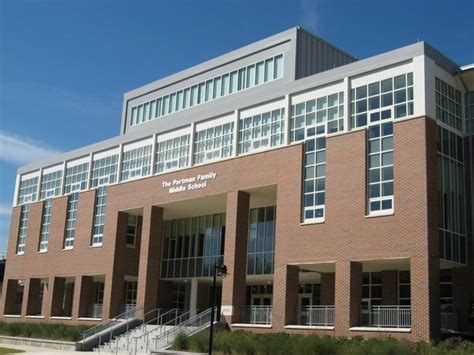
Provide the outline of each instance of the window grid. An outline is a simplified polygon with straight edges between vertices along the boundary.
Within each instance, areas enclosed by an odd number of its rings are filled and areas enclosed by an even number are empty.
[[[184,89],[136,106],[131,109],[130,127],[141,123],[195,106],[240,91],[283,77],[283,55],[281,54],[259,62],[200,83]]]
[[[453,292],[452,269],[440,269],[440,296],[441,310],[444,312],[454,312],[453,303],[454,299]]]
[[[274,270],[275,216],[275,206],[269,206],[271,207],[266,207],[251,209],[249,212],[248,250],[247,257],[247,275],[254,275],[273,274]]]
[[[272,111],[240,119],[239,138],[239,152],[243,154],[258,150],[276,146],[283,144],[284,140],[284,121],[285,109],[281,108]]]
[[[68,198],[68,203],[66,219],[66,227],[64,239],[64,249],[72,249],[74,245],[75,234],[76,228],[77,208],[79,199],[79,192],[75,192],[70,194]]]
[[[41,186],[40,199],[42,200],[48,198],[57,196],[61,194],[62,179],[62,175],[63,171],[59,170],[50,173],[44,174],[41,181]]]
[[[19,228],[17,242],[17,254],[24,254],[26,241],[28,224],[29,214],[30,205],[29,204],[25,204],[21,206]]]
[[[40,233],[39,252],[44,252],[48,250],[48,246],[50,227],[52,211],[52,200],[53,199],[49,198],[44,201],[43,206],[41,226]]]
[[[470,91],[472,92],[466,92],[465,97],[465,119],[466,117],[465,126],[466,124],[465,132],[467,133],[474,134],[474,91]]]
[[[462,114],[461,92],[438,78],[435,78],[436,110],[436,119],[462,132],[463,129]]]
[[[437,148],[438,152],[438,189],[439,223],[440,253],[442,258],[462,263],[467,263],[467,258],[466,218],[465,203],[463,149],[463,137],[442,127],[438,126]]]
[[[393,122],[385,122],[387,123],[371,125],[368,130],[368,211],[369,213],[393,209],[394,181],[393,152]]]
[[[128,305],[135,305],[136,303],[137,295],[137,291],[138,281],[134,281],[128,280],[126,282],[126,289],[125,304]]]
[[[34,177],[34,178],[27,179],[20,182],[19,190],[18,195],[17,201],[18,205],[36,200],[37,198],[38,177]]]
[[[93,223],[93,227],[92,246],[98,246],[102,245],[103,239],[104,226],[105,214],[107,198],[107,186],[102,186],[97,189],[96,194],[95,205],[95,209]]]
[[[135,246],[136,242],[137,229],[138,217],[133,215],[128,214],[128,220],[126,234],[126,245],[131,246]]]
[[[213,271],[212,266],[216,263],[222,263],[225,235],[225,214],[215,214],[209,215],[178,219],[164,222],[164,231],[165,237],[163,243],[161,278],[167,278],[206,277],[212,276]]]
[[[161,173],[170,170],[184,167],[188,166],[189,160],[189,155],[190,135],[184,135],[179,137],[173,138],[157,143],[156,158],[155,169],[155,173]]]
[[[411,303],[410,276],[410,271],[408,270],[400,270],[398,273],[398,297],[399,299],[398,304],[401,305],[410,305]]]
[[[413,102],[414,98],[413,81],[413,73],[408,73],[383,80],[360,86],[351,90],[351,108],[350,129],[366,126],[369,122],[374,123],[386,119],[396,119],[408,116],[413,115],[414,111]]]
[[[150,175],[151,171],[152,145],[141,147],[122,153],[122,164],[121,181],[125,181],[145,176]]]
[[[195,164],[203,163],[205,162],[228,157],[232,154],[232,147],[234,143],[234,137],[233,133],[234,129],[234,122],[230,122],[225,124],[201,130],[195,133],[195,141],[194,160]]]
[[[344,130],[344,92],[340,92],[306,101],[292,106],[292,114],[290,122],[290,142],[304,140],[307,135],[305,130],[310,127],[316,130],[318,134],[323,133],[335,133]]]
[[[371,306],[378,306],[382,304],[382,272],[364,272],[362,279],[362,309],[363,313],[369,311]]]
[[[110,156],[99,159],[93,161],[92,166],[91,188],[96,187],[115,183],[117,180],[118,164],[119,154],[114,155]]]
[[[75,191],[81,191],[86,189],[87,187],[88,176],[89,164],[88,162],[82,164],[67,168],[65,176],[64,195]]]

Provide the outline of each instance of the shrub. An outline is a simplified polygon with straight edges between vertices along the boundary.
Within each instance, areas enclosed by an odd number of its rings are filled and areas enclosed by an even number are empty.
[[[189,348],[189,344],[190,342],[188,337],[183,333],[178,333],[176,337],[173,342],[172,347],[173,350],[188,350]]]
[[[189,338],[189,349],[190,351],[201,352],[206,352],[208,351],[209,331],[203,331],[197,334],[196,334]]]
[[[71,341],[77,341],[82,339],[82,332],[88,328],[87,326],[73,326],[61,324],[29,323],[4,323],[0,322],[0,335],[16,336],[34,338]]]

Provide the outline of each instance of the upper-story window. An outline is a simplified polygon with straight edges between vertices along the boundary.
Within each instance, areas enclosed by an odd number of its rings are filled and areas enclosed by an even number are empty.
[[[470,91],[472,92],[466,92],[465,97],[465,111],[466,125],[465,132],[468,133],[474,134],[474,91]]]
[[[181,136],[158,142],[157,145],[155,169],[155,173],[160,173],[166,171],[188,166],[189,162],[190,137],[189,134],[186,134]]]
[[[393,152],[393,123],[392,121],[381,124],[370,125],[368,132],[368,212],[371,213],[393,209],[394,181]]]
[[[63,172],[62,170],[58,170],[53,172],[48,173],[44,173],[41,180],[40,199],[43,199],[52,197],[57,196],[61,194],[62,176]]]
[[[19,254],[24,254],[26,241],[27,232],[29,215],[30,206],[29,204],[25,204],[21,206],[20,217],[19,229],[18,231],[17,244],[16,253]]]
[[[39,252],[45,252],[48,248],[50,229],[52,210],[52,200],[53,199],[49,198],[44,201],[43,206],[41,226],[40,235],[40,240],[38,248]]]
[[[126,234],[126,245],[129,246],[135,246],[136,244],[137,230],[138,220],[138,216],[128,214],[128,218]]]
[[[373,123],[380,120],[406,117],[412,115],[414,111],[413,102],[414,98],[413,89],[413,73],[408,73],[357,87],[351,90],[351,109],[350,128],[364,127],[369,123]]]
[[[224,124],[197,131],[195,134],[194,153],[194,163],[197,164],[228,157],[232,155],[232,147],[234,143],[234,137],[233,133],[234,129],[234,122],[229,122]]]
[[[19,205],[33,201],[37,200],[38,182],[39,178],[38,176],[27,179],[23,180],[20,181],[20,182],[18,194],[17,203]]]
[[[249,213],[248,249],[247,254],[247,274],[250,275],[273,274],[274,266],[274,254],[275,232],[275,206],[269,206],[271,207],[266,207],[251,209]]]
[[[117,181],[118,169],[118,165],[119,155],[117,154],[112,155],[97,159],[93,161],[92,166],[91,187],[103,186],[115,183]]]
[[[130,126],[134,126],[141,123],[176,112],[240,91],[271,81],[278,79],[283,77],[283,54],[281,54],[261,61],[196,84],[179,91],[157,98],[131,108]]]
[[[334,133],[343,130],[344,112],[344,92],[340,92],[306,101],[292,106],[292,116],[290,122],[290,136],[291,142],[303,140],[308,136],[308,132],[312,132],[316,130],[317,134],[326,133]]]
[[[90,163],[86,162],[81,164],[66,168],[64,191],[65,195],[66,194],[76,191],[86,190],[87,186],[89,165]]]
[[[463,131],[462,114],[461,92],[437,77],[435,86],[436,90],[436,119],[460,131]]]
[[[74,192],[69,195],[68,200],[68,204],[66,218],[66,225],[63,245],[64,249],[72,249],[74,245],[76,226],[77,213],[79,197],[79,192]]]
[[[103,239],[104,228],[105,220],[105,214],[107,199],[107,186],[101,186],[96,190],[95,205],[94,210],[93,225],[92,246],[98,246],[102,245]]]
[[[139,177],[150,175],[151,171],[152,145],[148,145],[133,149],[124,152],[122,156],[122,162],[121,181],[130,180]]]
[[[280,145],[284,142],[284,121],[285,109],[281,108],[275,110],[247,117],[241,118],[239,128],[239,153],[246,153]]]

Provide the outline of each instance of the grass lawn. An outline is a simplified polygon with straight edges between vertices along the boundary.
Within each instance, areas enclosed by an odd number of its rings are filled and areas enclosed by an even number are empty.
[[[0,354],[4,354],[19,353],[23,353],[26,351],[14,349],[10,348],[0,347]]]

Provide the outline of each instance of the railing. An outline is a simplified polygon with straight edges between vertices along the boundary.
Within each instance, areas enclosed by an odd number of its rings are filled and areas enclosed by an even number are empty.
[[[212,308],[210,308],[205,311],[175,326],[156,337],[155,336],[153,344],[155,350],[159,350],[168,348],[178,334],[183,334],[189,336],[199,332],[206,328],[210,325],[211,319],[211,312]],[[148,349],[145,350],[148,352]]]
[[[457,313],[456,313],[452,304],[443,304],[441,307],[440,319],[441,321],[441,330],[447,331],[450,330],[450,331],[457,330]]]
[[[265,325],[271,324],[272,314],[272,306],[243,306],[243,322],[250,324],[267,324]]]
[[[102,341],[102,334],[104,333],[108,335],[110,340],[111,340],[113,334],[113,328],[120,320],[125,319],[139,317],[137,318],[143,317],[143,308],[136,309],[134,307],[131,309],[129,309],[125,312],[121,313],[114,318],[109,320],[106,322],[90,328],[83,332],[83,341],[82,345],[84,349],[86,339],[96,334],[99,334],[98,344],[100,345]]]
[[[150,337],[159,336],[165,332],[167,326],[178,326],[182,323],[188,320],[190,315],[190,311],[186,311],[179,309],[171,309],[170,311],[166,312],[159,316],[157,320],[157,324],[160,325],[159,327],[152,329],[139,336],[134,338],[134,353],[136,354],[138,350],[138,343],[142,342],[146,343],[144,349],[139,349],[148,352],[149,347],[149,343]],[[164,321],[173,315],[176,316],[166,321]],[[159,333],[156,335],[152,334],[154,333]],[[128,345],[127,348],[128,351]]]
[[[335,310],[333,305],[327,305],[323,306],[303,306],[300,310],[300,325],[319,326],[334,326]]]
[[[118,316],[115,318],[122,319],[129,318],[133,318],[134,316],[133,312],[136,308],[136,305],[134,304],[122,304],[120,307],[120,316]]]
[[[103,310],[103,304],[90,304],[89,307],[88,316],[91,318],[98,318],[98,319],[102,318]]]
[[[389,306],[372,306],[371,310],[362,311],[362,325],[371,327],[384,328],[411,328],[411,306],[405,306],[391,305]]]

